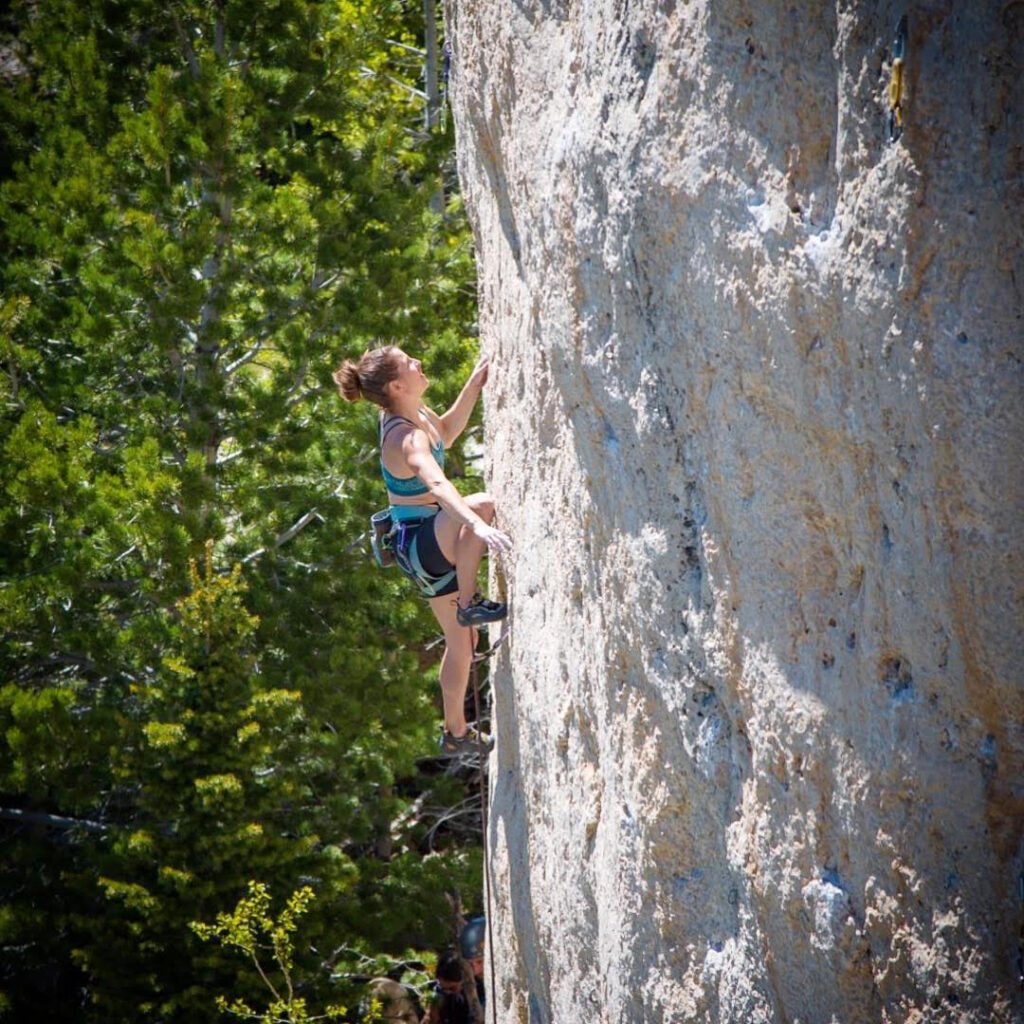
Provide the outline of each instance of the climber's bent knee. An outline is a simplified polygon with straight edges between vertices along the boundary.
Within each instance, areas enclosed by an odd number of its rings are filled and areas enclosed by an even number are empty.
[[[494,517],[495,513],[495,508],[492,496],[486,492],[477,492],[466,497],[466,502],[481,519],[490,524]]]

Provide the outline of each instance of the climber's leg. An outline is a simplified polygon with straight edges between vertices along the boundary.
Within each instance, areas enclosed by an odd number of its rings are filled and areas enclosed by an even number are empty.
[[[444,727],[446,732],[455,737],[462,737],[467,731],[464,708],[475,635],[475,631],[466,629],[459,625],[456,617],[457,607],[455,593],[429,599],[429,604],[444,633],[445,646],[440,669],[440,681],[444,711]]]
[[[486,551],[486,545],[465,525],[460,523],[443,509],[436,516],[435,536],[443,556],[456,567],[458,584],[458,603],[464,609],[470,606],[477,591],[477,575],[480,563]],[[465,501],[482,520],[489,525],[494,521],[495,509],[491,496],[483,491],[466,497]],[[482,616],[480,621],[489,621]]]

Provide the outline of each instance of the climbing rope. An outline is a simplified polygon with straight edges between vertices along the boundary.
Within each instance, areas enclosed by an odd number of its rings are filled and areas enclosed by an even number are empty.
[[[474,664],[483,662],[490,659],[501,647],[507,641],[509,634],[509,630],[506,624],[506,627],[495,641],[482,651],[474,651],[472,658]],[[424,650],[429,651],[444,645],[445,641],[443,634],[425,644]]]
[[[495,984],[494,952],[492,922],[493,918],[492,897],[492,886],[489,857],[486,778],[485,767],[487,756],[481,733],[481,708],[479,692],[478,662],[475,658],[472,662],[472,678],[478,745],[480,784],[481,818],[483,851],[485,899],[485,913],[487,932],[487,949],[490,973],[489,1001],[492,1008],[492,1024],[497,1024],[497,996]],[[487,654],[492,653],[500,643],[500,639]],[[502,640],[505,634],[503,630]]]
[[[474,653],[473,658],[474,665],[489,659],[492,655],[496,653],[508,636],[507,626],[502,632],[494,643],[489,645],[484,651]]]

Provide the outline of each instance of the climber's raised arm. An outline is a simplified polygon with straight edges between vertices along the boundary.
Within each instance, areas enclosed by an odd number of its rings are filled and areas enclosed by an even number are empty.
[[[439,417],[441,435],[445,445],[450,446],[464,430],[477,400],[487,379],[489,366],[488,360],[485,356],[480,358],[455,401],[449,409]]]

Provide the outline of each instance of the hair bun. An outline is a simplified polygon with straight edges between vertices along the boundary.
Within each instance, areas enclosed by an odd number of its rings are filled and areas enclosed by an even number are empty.
[[[346,359],[332,375],[342,397],[349,402],[364,398],[384,408],[389,408],[388,384],[398,377],[400,366],[398,358],[400,351],[395,345],[387,345],[364,353],[358,362]]]
[[[362,382],[356,364],[347,360],[333,373],[333,378],[341,395],[346,401],[354,402],[363,396]]]

